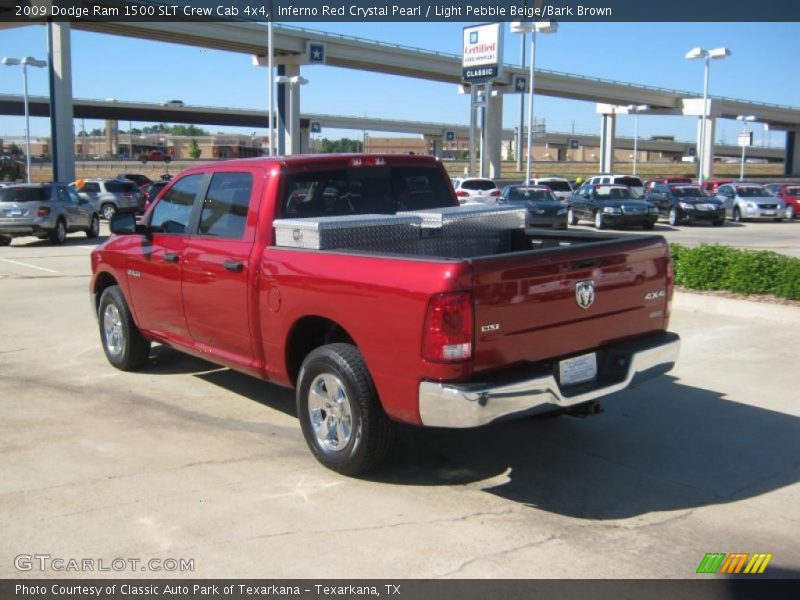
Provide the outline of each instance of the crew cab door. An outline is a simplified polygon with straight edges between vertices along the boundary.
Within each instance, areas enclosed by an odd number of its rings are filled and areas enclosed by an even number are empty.
[[[192,227],[193,235],[187,240],[184,255],[182,275],[183,305],[188,327],[196,348],[208,352],[224,362],[247,366],[253,361],[254,355],[251,340],[251,319],[249,314],[253,265],[250,256],[255,238],[260,196],[259,170],[251,172],[238,168],[234,170],[216,170],[198,197]]]
[[[140,327],[168,340],[187,345],[191,345],[191,338],[184,313],[182,287],[182,268],[195,199],[202,186],[204,174],[193,174],[178,179],[154,207],[148,226],[149,235],[143,236],[139,246],[131,249],[128,255],[127,276],[135,314]]]

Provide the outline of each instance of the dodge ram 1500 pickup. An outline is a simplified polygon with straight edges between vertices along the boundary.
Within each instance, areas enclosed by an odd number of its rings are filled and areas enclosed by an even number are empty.
[[[316,458],[327,467],[352,476],[376,467],[390,450],[397,422],[436,427],[468,428],[543,411],[593,410],[599,398],[670,371],[678,354],[679,336],[668,331],[673,278],[668,246],[661,236],[524,229],[524,214],[512,207],[460,207],[444,167],[433,158],[420,156],[330,155],[265,158],[207,164],[183,171],[170,182],[138,223],[133,215],[116,214],[111,222],[112,236],[92,252],[90,293],[104,351],[112,366],[131,371],[146,364],[153,341],[297,391],[297,413],[306,442]]]

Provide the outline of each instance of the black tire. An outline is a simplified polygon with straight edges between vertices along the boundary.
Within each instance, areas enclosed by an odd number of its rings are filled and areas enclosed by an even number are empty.
[[[595,229],[601,230],[605,228],[605,221],[604,216],[602,210],[597,210],[599,211],[595,211],[594,218]]]
[[[86,231],[86,238],[93,239],[98,237],[100,232],[100,223],[99,216],[93,213],[90,226]]]
[[[115,285],[105,289],[101,296],[98,312],[99,330],[104,351],[109,362],[115,367],[124,371],[136,370],[147,361],[150,351],[150,342],[143,337],[134,322],[129,308],[119,287]],[[110,324],[106,321],[107,311],[111,320],[114,318],[114,308],[119,319],[119,326],[115,332],[119,336],[116,341],[108,332]],[[118,350],[114,347],[117,340],[119,343]]]
[[[109,222],[115,213],[116,213],[117,209],[115,205],[111,203],[104,203],[101,207],[101,213],[104,218]]]
[[[733,221],[739,223],[743,221],[740,210],[738,207],[734,207],[733,210],[732,215]]]
[[[578,224],[579,220],[574,211],[571,207],[568,210],[568,225],[573,226],[579,225]]]
[[[682,218],[678,208],[674,206],[670,208],[669,214],[668,221],[671,226],[677,226],[681,224]]]
[[[778,222],[779,223],[783,221],[783,218],[777,218],[773,219],[774,222]]]
[[[713,223],[713,225],[719,227],[719,226],[723,226],[725,221],[724,219],[718,219],[720,220],[715,220]]]
[[[12,237],[8,236],[0,236],[0,247],[4,246],[8,246],[10,245],[12,241]]]
[[[56,223],[56,227],[52,230],[49,236],[50,241],[54,245],[62,245],[66,240],[67,235],[65,222],[60,217]]]
[[[315,458],[326,467],[334,471],[351,476],[362,474],[377,467],[389,453],[394,437],[395,425],[386,415],[380,403],[375,387],[360,351],[351,344],[335,343],[314,349],[305,359],[299,371],[296,396],[298,416],[306,442]],[[341,421],[350,422],[349,434],[343,442],[338,439],[338,429],[335,440],[329,440],[331,445],[341,444],[341,448],[333,448],[320,440],[313,421],[318,419],[326,424],[322,436],[333,431],[329,426],[336,418],[335,409],[326,405],[320,406],[314,417],[309,408],[313,385],[316,389],[315,396],[325,402],[332,402],[332,396],[342,392],[350,414]],[[324,376],[330,381],[332,375],[335,389],[328,390]]]

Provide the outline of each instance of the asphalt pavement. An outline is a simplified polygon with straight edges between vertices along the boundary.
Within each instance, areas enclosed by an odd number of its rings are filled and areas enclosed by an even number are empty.
[[[383,469],[362,480],[343,477],[322,468],[307,450],[296,419],[292,392],[157,346],[147,367],[137,373],[121,373],[106,362],[88,300],[90,240],[75,234],[63,248],[25,239],[0,250],[0,501],[0,577],[113,576],[435,578],[691,578],[707,552],[772,552],[767,574],[800,575],[800,463],[797,458],[800,421],[797,327],[778,320],[732,313],[701,310],[681,294],[675,300],[671,327],[684,338],[679,363],[670,375],[607,399],[602,416],[526,419],[466,432],[403,428],[398,447]],[[136,569],[98,573],[19,570],[18,556],[38,553],[66,559],[193,560],[192,571],[168,572]],[[738,228],[697,228],[698,235],[739,234]],[[799,231],[797,224],[762,224],[766,232]]]

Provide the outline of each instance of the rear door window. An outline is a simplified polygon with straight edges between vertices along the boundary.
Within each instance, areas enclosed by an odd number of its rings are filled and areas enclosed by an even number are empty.
[[[242,238],[245,230],[253,182],[252,174],[247,173],[217,173],[213,176],[203,203],[198,231],[199,235],[238,240]]]
[[[156,233],[179,234],[185,234],[191,218],[193,204],[203,178],[203,174],[194,174],[185,177],[176,182],[166,194],[162,197],[153,210],[150,225],[150,230]]]

